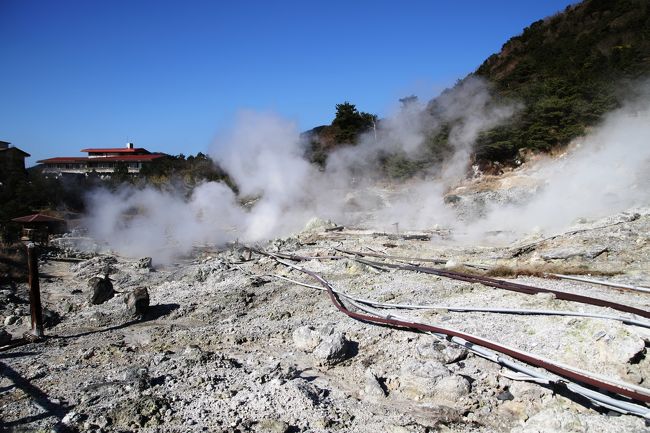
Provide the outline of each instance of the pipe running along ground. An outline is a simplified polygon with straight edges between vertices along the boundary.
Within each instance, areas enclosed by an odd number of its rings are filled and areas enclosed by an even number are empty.
[[[557,299],[570,301],[614,309],[620,311],[637,315],[646,318],[650,318],[650,312],[645,310],[614,302],[603,299],[581,295],[550,289],[543,288],[511,282],[483,276],[478,276],[464,273],[414,265],[386,263],[373,261],[361,258],[365,254],[360,252],[354,252],[343,250],[337,250],[354,256],[356,261],[377,268],[387,268],[424,273],[472,283],[478,283],[487,286],[527,294],[552,293]]]
[[[465,312],[476,312],[519,315],[541,315],[592,318],[618,321],[624,324],[642,327],[650,329],[650,322],[635,320],[626,317],[564,310],[544,310],[476,307],[470,306],[463,307],[439,305],[400,304],[380,302],[367,299],[352,297],[337,290],[334,292],[344,295],[347,299],[351,299],[363,304],[379,308],[398,309],[423,310],[445,310],[462,313]],[[325,291],[324,287],[308,284],[288,278],[284,276],[272,274],[267,274],[262,276],[272,277],[283,280],[306,287],[318,290]]]
[[[508,347],[477,336],[453,329],[437,326],[385,317],[377,317],[352,311],[343,304],[332,286],[318,274],[305,268],[281,261],[271,253],[256,249],[250,249],[254,252],[271,257],[278,261],[310,276],[326,289],[331,301],[338,310],[350,317],[365,322],[379,324],[431,333],[443,334],[464,339],[468,342],[482,346],[504,354],[534,366],[543,368],[549,371],[572,380],[598,388],[645,403],[650,403],[650,390],[630,384],[619,382],[615,384],[610,380],[594,378],[592,374],[576,371],[553,362],[513,348]]]
[[[623,414],[633,414],[650,420],[650,410],[644,406],[626,401],[619,400],[599,392],[589,389],[570,381],[557,379],[542,373],[527,366],[503,357],[496,352],[475,344],[470,343],[460,338],[437,333],[427,333],[440,340],[446,340],[464,347],[472,353],[499,364],[518,373],[517,377],[509,376],[512,380],[522,380],[545,384],[562,384],[573,393],[583,396],[598,406],[616,411]],[[394,308],[396,304],[378,303],[360,298],[356,298],[338,290],[333,290],[359,309],[379,317],[388,318],[392,317],[407,321],[408,320],[391,314],[383,314],[362,305],[376,305],[387,308]],[[321,291],[327,291],[322,286],[314,285],[288,278],[284,276],[273,274],[268,274],[264,276],[277,278],[301,286]],[[622,320],[622,318],[593,315],[586,315],[587,317],[608,318],[615,320]],[[278,262],[287,266],[295,267],[291,264],[278,260]]]

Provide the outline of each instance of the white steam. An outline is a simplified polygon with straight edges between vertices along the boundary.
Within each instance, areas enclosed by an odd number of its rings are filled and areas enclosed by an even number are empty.
[[[176,256],[188,253],[196,243],[223,243],[236,238],[244,213],[235,201],[236,197],[230,188],[220,183],[209,182],[196,188],[188,200],[184,200],[180,192],[164,192],[152,188],[140,189],[124,188],[114,193],[104,189],[95,191],[89,198],[88,206],[90,210],[84,221],[91,236],[99,240],[107,242],[111,248],[129,256],[151,256],[162,262],[167,262]]]
[[[232,130],[217,140],[211,155],[228,172],[239,188],[243,196],[254,196],[260,198],[242,226],[242,240],[256,240],[267,239],[278,234],[284,234],[302,220],[301,216],[295,214],[302,211],[300,204],[309,201],[310,180],[316,178],[317,170],[302,157],[304,151],[296,125],[274,115],[249,112],[243,112],[239,116]]]
[[[537,165],[532,174],[543,185],[535,196],[523,205],[488,206],[483,219],[470,219],[470,224],[460,222],[455,209],[444,202],[445,193],[467,175],[471,150],[480,133],[509,120],[520,107],[512,104],[497,103],[490,95],[490,87],[480,79],[470,77],[426,106],[408,105],[362,136],[358,145],[340,147],[330,154],[325,169],[320,170],[304,159],[306,145],[294,124],[275,115],[242,112],[230,131],[220,134],[210,154],[231,177],[239,189],[239,198],[223,184],[210,182],[201,185],[187,198],[180,192],[163,192],[150,188],[139,190],[123,189],[115,193],[101,190],[94,193],[88,205],[90,212],[86,220],[90,236],[108,243],[114,250],[130,256],[152,256],[159,262],[187,253],[197,244],[218,244],[237,239],[247,242],[263,240],[300,231],[313,216],[333,220],[342,224],[362,224],[370,228],[388,231],[395,222],[403,229],[429,229],[439,224],[470,235],[474,241],[479,241],[483,232],[490,230],[531,231],[535,226],[550,230],[562,228],[579,217],[591,217],[648,203],[650,146],[650,112],[647,99],[632,110],[623,109],[609,116],[600,128],[582,140],[578,150],[563,158]],[[430,168],[425,177],[398,185],[389,185],[377,175],[381,155],[399,154],[414,160],[429,148],[426,137],[434,136],[449,122],[454,126],[447,131],[452,154],[441,165]],[[253,202],[251,206],[243,207],[237,200]]]
[[[647,100],[645,107],[624,108],[610,114],[599,128],[577,143],[577,149],[561,158],[538,164],[531,176],[542,185],[539,192],[526,205],[492,206],[486,218],[472,228],[475,233],[490,230],[506,230],[518,232],[530,232],[534,227],[546,231],[559,230],[573,223],[579,218],[597,218],[638,206],[650,205],[650,104]]]

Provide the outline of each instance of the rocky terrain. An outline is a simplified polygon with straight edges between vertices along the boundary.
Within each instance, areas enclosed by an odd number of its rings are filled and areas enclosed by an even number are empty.
[[[73,262],[56,260],[57,256],[76,256],[75,251],[63,248],[42,258],[40,268],[47,338],[38,342],[15,344],[30,325],[26,283],[3,287],[0,296],[3,348],[0,352],[0,424],[5,431],[164,432],[492,432],[647,432],[645,419],[597,407],[561,388],[513,379],[513,372],[436,336],[355,321],[337,310],[323,291],[294,283],[317,284],[303,273],[236,244],[220,248],[202,248],[178,263],[162,266],[146,258],[131,259],[109,254],[85,255]],[[298,264],[326,278],[335,288],[353,296],[389,303],[433,305],[429,310],[385,310],[411,319],[461,330],[539,355],[644,387],[650,379],[650,360],[646,358],[650,329],[601,318],[450,311],[450,307],[493,307],[573,311],[642,318],[600,307],[559,300],[548,294],[528,295],[415,272],[379,269],[361,263],[334,248],[403,257],[436,259],[440,268],[480,272],[490,268],[503,278],[536,286],[607,299],[646,310],[650,309],[650,293],[547,277],[543,273],[570,274],[642,287],[650,282],[650,208],[639,208],[594,221],[580,220],[570,230],[547,237],[534,236],[500,247],[458,246],[443,232],[386,234],[362,229],[336,228],[328,222],[313,220],[301,234],[256,246],[266,251],[313,257]],[[485,191],[467,191],[455,200],[466,206],[471,199],[484,200]]]

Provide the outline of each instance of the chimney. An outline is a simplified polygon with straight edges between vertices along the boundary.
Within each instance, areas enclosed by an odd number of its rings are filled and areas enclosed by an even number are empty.
[[[134,148],[134,144],[130,142],[129,141],[126,145],[127,150],[128,149],[132,149]]]

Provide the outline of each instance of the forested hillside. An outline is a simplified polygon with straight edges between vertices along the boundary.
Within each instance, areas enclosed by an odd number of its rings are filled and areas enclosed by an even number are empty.
[[[603,114],[619,106],[630,87],[650,72],[650,3],[646,0],[588,0],[574,6],[570,6],[562,13],[533,23],[518,36],[511,38],[503,47],[500,53],[490,56],[477,70],[476,75],[484,77],[494,84],[497,94],[502,98],[514,99],[524,103],[524,108],[512,123],[494,129],[482,135],[476,147],[477,157],[493,160],[511,159],[521,147],[547,151],[555,146],[565,144],[584,132],[585,128],[598,122]]]
[[[535,22],[505,43],[501,51],[485,60],[474,73],[458,81],[456,85],[428,103],[423,116],[428,118],[422,131],[426,138],[419,152],[407,155],[396,146],[393,153],[378,153],[378,167],[387,177],[398,178],[408,177],[439,163],[454,151],[448,137],[456,122],[463,122],[441,114],[454,98],[467,98],[467,91],[461,88],[476,76],[487,81],[492,104],[513,104],[519,108],[511,119],[483,132],[475,140],[473,158],[479,162],[514,162],[520,149],[544,151],[567,144],[601,120],[604,114],[620,106],[644,78],[650,77],[650,2],[646,0],[587,0],[568,7],[563,12]],[[328,153],[338,146],[352,144],[360,134],[384,123],[370,114],[357,111],[353,104],[338,104],[336,119],[332,124],[315,128],[307,133],[310,143],[307,154],[313,162],[324,164]],[[340,118],[349,119],[342,123],[354,131],[343,136],[340,132]],[[349,121],[350,116],[341,116],[341,109],[351,110],[356,121]],[[415,97],[409,96],[400,100],[403,106],[413,102]],[[460,106],[465,102],[451,102]]]

